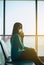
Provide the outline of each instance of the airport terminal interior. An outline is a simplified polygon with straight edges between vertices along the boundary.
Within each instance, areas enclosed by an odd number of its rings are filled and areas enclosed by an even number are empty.
[[[34,48],[37,52],[38,57],[40,58],[43,63],[44,63],[44,1],[42,0],[0,0],[0,65],[35,65],[35,63],[30,61],[28,61],[30,62],[26,61],[21,62],[13,63],[10,58],[11,54],[11,44],[10,40],[12,35],[12,31],[14,23],[18,22],[22,23],[23,27],[24,36],[23,41],[24,46],[30,48]],[[9,60],[6,60],[6,56],[8,59]]]

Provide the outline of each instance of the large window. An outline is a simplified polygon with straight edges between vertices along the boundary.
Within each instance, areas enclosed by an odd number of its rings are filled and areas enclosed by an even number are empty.
[[[0,35],[4,34],[3,33],[3,1],[0,1]]]
[[[0,41],[2,39],[3,31],[3,0],[0,0]],[[4,63],[4,59],[5,61],[4,56],[0,45],[0,65],[3,65]]]
[[[5,34],[7,35],[11,35],[12,31],[13,24],[16,22],[21,22],[23,24],[23,28],[25,35],[35,35],[35,27],[36,29],[35,24],[36,23],[35,20],[36,16],[35,15],[35,1],[6,1],[6,19],[5,17],[6,21],[5,24],[6,22],[5,29]]]
[[[44,49],[44,36],[38,36],[38,55],[40,56],[44,56],[44,51],[43,53]]]
[[[24,46],[31,48],[35,48],[35,36],[25,36],[24,39]]]
[[[35,5],[35,1],[6,1],[6,6],[5,11],[6,9],[5,16],[6,14],[5,23],[5,34],[7,35],[11,35],[12,33],[13,26],[15,22],[21,22],[23,25],[23,30],[25,35],[35,35],[36,33],[36,29],[35,31],[36,27],[36,16]],[[32,47],[35,48],[35,37],[31,36],[25,36],[24,39],[24,45],[28,47]],[[27,41],[26,42],[26,40],[27,40]]]
[[[44,35],[44,1],[38,1],[38,34],[40,35]]]
[[[0,65],[4,65],[5,62],[3,61],[5,60],[4,57],[1,47],[0,45]]]
[[[44,1],[38,1],[38,36],[39,34],[38,39],[38,55],[40,56],[44,56],[44,51],[43,53],[44,47]]]
[[[5,1],[5,31],[3,29],[4,26],[3,26],[3,1],[0,1],[0,11],[1,13],[0,13],[0,35],[3,35],[3,32],[5,32],[5,34],[4,34],[6,36],[12,35],[12,29],[13,29],[13,26],[15,22],[21,22],[23,24],[23,30],[25,35],[24,37],[24,45],[30,48],[31,47],[31,48],[34,48],[37,49],[38,53],[39,56],[44,56],[44,52],[43,51],[44,50],[44,1],[37,1],[37,3],[36,2],[35,0],[32,1],[19,1],[17,0],[17,1],[9,1],[7,0]],[[0,36],[0,39],[3,38]],[[37,21],[36,21],[36,18],[37,18]],[[36,8],[36,6],[38,7]],[[38,10],[36,11],[36,9]],[[36,4],[38,4],[36,5]],[[37,14],[37,15],[36,14]]]

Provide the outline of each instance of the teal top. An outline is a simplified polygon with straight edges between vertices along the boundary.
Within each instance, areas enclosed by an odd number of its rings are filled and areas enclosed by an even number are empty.
[[[12,38],[11,43],[11,56],[12,60],[14,60],[18,58],[19,58],[20,55],[23,50],[24,52],[24,46],[22,42],[19,34],[15,34]]]

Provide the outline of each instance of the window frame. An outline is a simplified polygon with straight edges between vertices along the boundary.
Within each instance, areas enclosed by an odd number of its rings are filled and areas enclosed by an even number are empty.
[[[35,4],[36,8],[35,7],[36,15],[36,34],[34,35],[24,35],[27,36],[35,36],[35,41],[36,45],[35,43],[35,47],[36,49],[38,54],[38,37],[40,36],[44,36],[44,35],[38,35],[38,23],[37,12],[38,12],[37,9],[37,2],[39,1],[35,0],[37,1],[34,0],[30,0],[32,1],[35,1],[36,6]],[[6,0],[4,0],[3,3],[3,35],[0,35],[1,36],[5,36],[3,37],[8,36],[12,36],[10,35],[5,35],[5,7],[6,1],[7,1],[9,0],[4,1]],[[21,0],[24,1],[26,0]],[[20,0],[16,0],[18,1]],[[27,0],[29,1],[31,1],[29,0]],[[13,0],[13,1],[14,1],[15,0]],[[43,0],[41,0],[41,1],[42,1]]]

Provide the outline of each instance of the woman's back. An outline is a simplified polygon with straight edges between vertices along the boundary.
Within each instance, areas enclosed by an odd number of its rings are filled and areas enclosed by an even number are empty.
[[[20,55],[24,48],[24,46],[19,35],[20,34],[14,34],[14,35],[11,40],[11,57],[13,60],[17,59]]]

